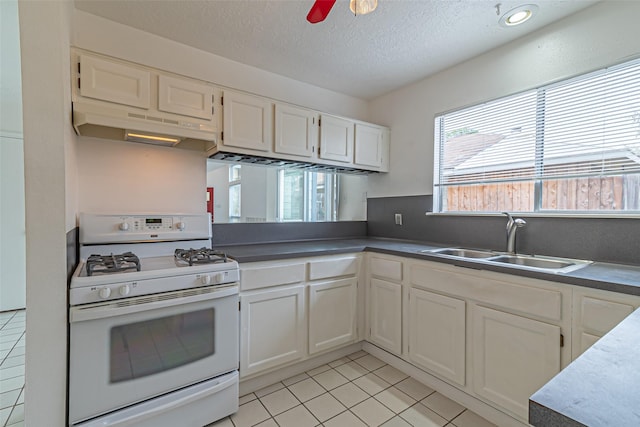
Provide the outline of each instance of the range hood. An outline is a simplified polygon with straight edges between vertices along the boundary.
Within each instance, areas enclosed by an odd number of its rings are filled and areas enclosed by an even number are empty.
[[[73,117],[73,127],[78,135],[116,140],[146,143],[156,145],[173,146],[207,151],[216,145],[217,133],[213,126],[181,116],[164,114],[156,114],[152,111],[145,111],[118,104],[100,104],[89,102],[76,101],[72,103]]]

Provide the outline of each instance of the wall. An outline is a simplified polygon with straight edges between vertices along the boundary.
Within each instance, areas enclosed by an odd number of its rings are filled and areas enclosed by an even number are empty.
[[[27,289],[25,426],[63,426],[66,420],[67,344],[67,232],[74,233],[76,209],[75,187],[77,182],[74,163],[68,163],[75,158],[75,138],[71,127],[70,102],[69,33],[72,1],[32,1],[19,1],[21,60],[22,68],[26,207]]]
[[[390,174],[369,177],[369,197],[427,194],[432,194],[433,180],[433,153],[434,117],[438,113],[511,94],[603,67],[640,54],[640,39],[637,28],[637,17],[640,13],[640,2],[609,1],[599,3],[570,17],[550,25],[534,33],[418,82],[378,98],[371,103],[371,121],[392,127]]]
[[[5,0],[0,3],[0,311],[19,309],[25,308],[26,296],[25,224],[24,175],[20,57],[18,14],[17,0]]]
[[[79,211],[84,212],[104,213],[109,212],[148,213],[173,211],[183,213],[206,213],[206,195],[205,191],[206,173],[206,160],[201,153],[188,150],[119,141],[108,141],[94,138],[80,137],[77,152],[77,166],[80,179],[78,185]]]

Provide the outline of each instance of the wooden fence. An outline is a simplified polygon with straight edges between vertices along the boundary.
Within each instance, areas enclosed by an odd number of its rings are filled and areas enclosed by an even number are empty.
[[[620,175],[622,176],[578,178],[551,180],[542,181],[542,210],[581,211],[595,210],[599,211],[640,210],[640,176],[636,175]],[[530,182],[508,182],[491,184],[448,187],[446,191],[446,203],[445,210],[450,211],[500,211],[525,212],[534,210],[534,184]]]

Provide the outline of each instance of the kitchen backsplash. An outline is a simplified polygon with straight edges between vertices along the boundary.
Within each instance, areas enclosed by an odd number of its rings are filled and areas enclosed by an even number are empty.
[[[365,238],[367,231],[366,221],[340,221],[338,222],[307,222],[285,223],[236,223],[212,224],[213,246],[267,243],[285,241],[350,238]]]
[[[431,242],[440,244],[499,250],[505,250],[506,242],[506,216],[498,216],[424,215],[432,210],[432,195],[423,196],[410,196],[375,198],[368,199],[367,212],[367,234],[371,237],[397,238]],[[527,226],[518,230],[516,248],[520,253],[556,256],[636,265],[640,265],[640,218],[618,218],[544,217],[515,214],[527,221]],[[402,225],[395,225],[395,213],[402,214]]]

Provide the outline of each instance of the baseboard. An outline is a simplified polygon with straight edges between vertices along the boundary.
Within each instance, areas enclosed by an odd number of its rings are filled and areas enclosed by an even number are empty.
[[[388,364],[408,375],[454,401],[467,408],[500,427],[526,427],[529,425],[516,419],[445,382],[425,372],[402,359],[368,342],[364,341],[362,345],[362,349]]]

